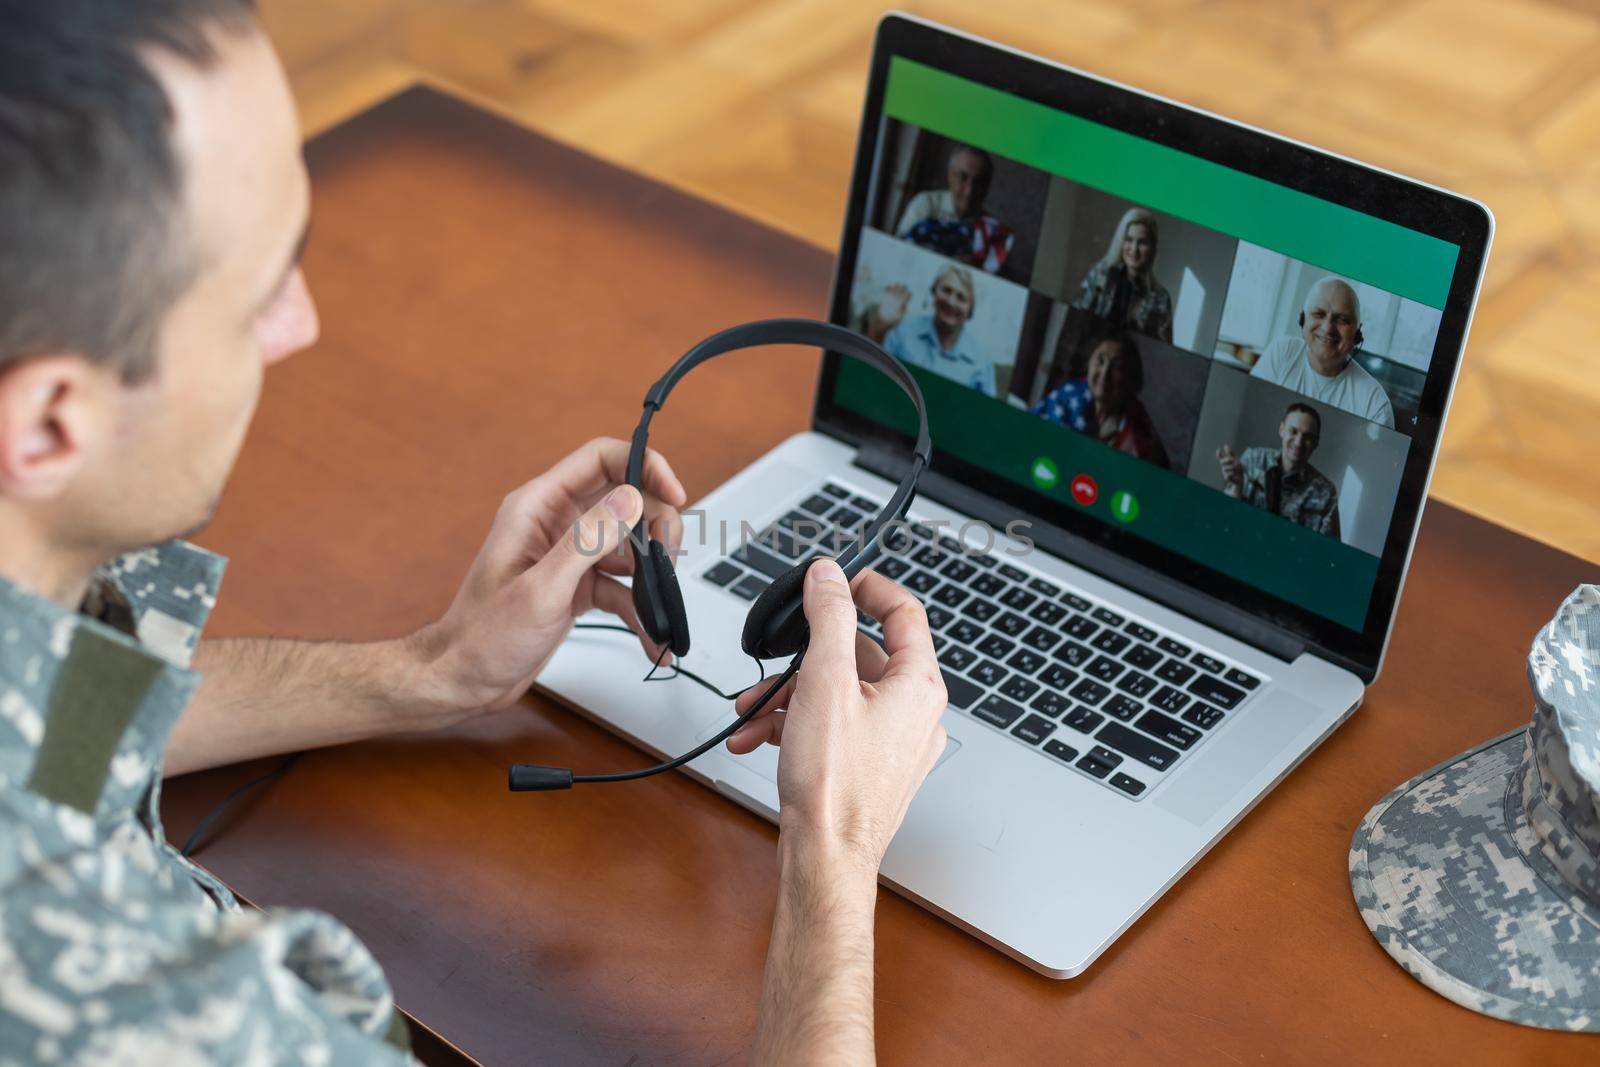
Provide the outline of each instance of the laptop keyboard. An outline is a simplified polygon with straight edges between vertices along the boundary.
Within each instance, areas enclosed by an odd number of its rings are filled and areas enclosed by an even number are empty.
[[[904,537],[888,543],[875,569],[914,592],[925,604],[951,707],[1010,737],[1018,743],[1129,798],[1141,799],[1263,684],[1260,676],[1049,578],[1031,572],[997,554],[981,554],[913,518]],[[884,503],[831,480],[741,546],[703,571],[702,578],[749,602],[802,559],[822,554],[837,555],[858,536]],[[876,621],[861,612],[859,629],[881,642],[883,634]]]

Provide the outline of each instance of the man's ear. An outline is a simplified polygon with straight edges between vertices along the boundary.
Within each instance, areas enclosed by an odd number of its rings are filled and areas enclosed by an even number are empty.
[[[20,501],[47,501],[60,496],[82,468],[104,429],[103,404],[106,372],[75,353],[33,357],[0,370],[0,497]]]

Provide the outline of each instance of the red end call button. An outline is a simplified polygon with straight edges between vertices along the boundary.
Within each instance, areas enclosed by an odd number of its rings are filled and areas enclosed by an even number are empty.
[[[1092,505],[1098,499],[1098,487],[1093,478],[1086,474],[1078,474],[1072,478],[1070,485],[1071,494],[1076,503],[1082,506]]]

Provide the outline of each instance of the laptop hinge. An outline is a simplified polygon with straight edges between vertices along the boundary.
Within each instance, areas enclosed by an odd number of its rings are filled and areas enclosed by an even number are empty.
[[[1308,649],[1304,638],[1215,599],[1189,589],[1155,571],[1032,516],[1019,514],[1016,508],[930,470],[920,477],[917,493],[1003,530],[1014,520],[1025,517],[1029,524],[1026,533],[1039,549],[1177,611],[1284,661],[1292,661]],[[909,462],[909,453],[876,442],[861,445],[853,464],[894,482],[902,477]]]

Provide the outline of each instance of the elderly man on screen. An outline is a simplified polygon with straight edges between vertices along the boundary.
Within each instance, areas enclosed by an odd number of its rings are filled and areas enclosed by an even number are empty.
[[[1250,374],[1393,429],[1395,425],[1393,408],[1381,384],[1351,357],[1362,339],[1360,302],[1354,287],[1342,279],[1329,276],[1320,280],[1309,289],[1299,318],[1300,336],[1280,338],[1266,347]]]

